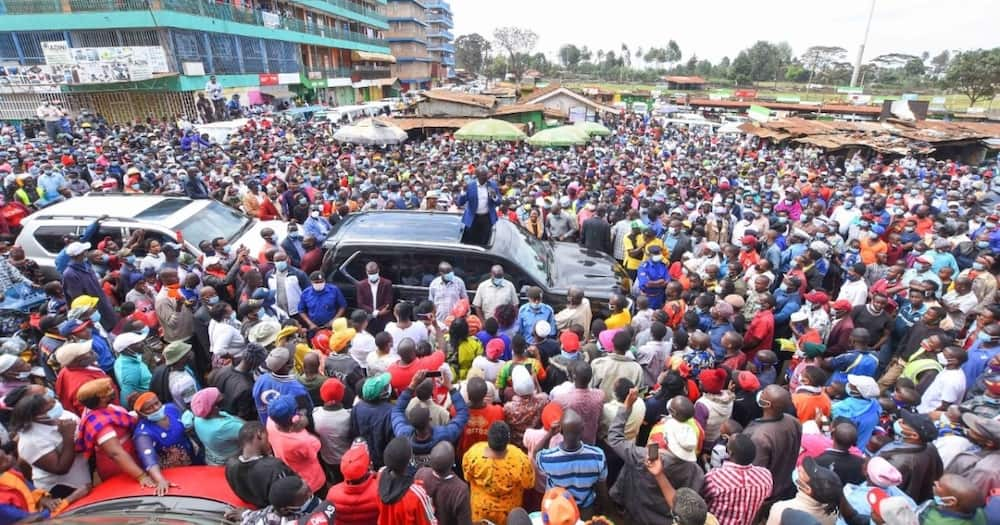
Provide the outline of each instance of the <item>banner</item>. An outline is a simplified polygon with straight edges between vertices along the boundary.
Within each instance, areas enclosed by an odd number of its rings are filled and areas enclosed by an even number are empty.
[[[801,102],[801,97],[797,95],[780,95],[776,97],[776,102],[785,103],[792,103],[797,104]]]
[[[749,119],[759,122],[766,122],[770,120],[770,116],[771,112],[768,108],[760,106],[755,105],[751,105],[747,111],[747,115]]]
[[[260,73],[259,76],[259,86],[273,86],[279,84],[278,73]]]
[[[64,41],[41,42],[42,51],[53,81],[60,84],[81,84],[138,81],[152,78],[154,73],[166,73],[170,71],[165,52],[161,46],[72,48]]]
[[[262,22],[265,27],[272,28],[279,28],[281,19],[278,14],[265,11],[261,11]]]
[[[733,96],[736,98],[749,99],[754,99],[757,95],[757,91],[754,89],[736,89]]]
[[[836,90],[837,93],[846,94],[859,94],[863,93],[863,87],[842,86],[838,86]]]

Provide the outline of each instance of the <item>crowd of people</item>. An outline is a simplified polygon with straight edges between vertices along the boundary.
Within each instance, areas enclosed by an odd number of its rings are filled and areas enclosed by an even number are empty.
[[[0,459],[0,524],[48,518],[114,475],[127,475],[157,495],[172,494],[171,469],[189,465],[218,465],[235,494],[250,506],[229,515],[243,524],[312,523],[401,525],[479,523],[749,525],[862,523],[919,524],[1000,523],[1000,310],[996,295],[1000,235],[994,159],[973,166],[949,159],[828,154],[806,146],[781,146],[749,136],[715,134],[708,128],[663,125],[653,118],[624,113],[603,119],[614,134],[581,147],[553,150],[512,143],[461,143],[446,134],[430,134],[397,147],[366,148],[333,142],[331,125],[253,118],[225,143],[215,143],[182,122],[152,120],[130,126],[78,122],[56,142],[2,128],[0,158],[5,202],[28,211],[93,191],[215,198],[259,219],[288,221],[286,237],[264,228],[265,249],[255,254],[222,238],[199,240],[200,255],[135,231],[130,239],[100,237],[99,219],[79,235],[66,234],[53,279],[16,244],[5,243],[0,266],[0,290],[22,283],[41,288],[47,296],[35,338],[26,333],[5,340],[0,358],[0,417],[6,433]],[[387,209],[463,211],[467,243],[486,243],[496,221],[512,221],[539,239],[574,243],[615,257],[632,279],[605,306],[592,305],[586,289],[572,288],[560,309],[537,287],[522,297],[499,265],[484,282],[466,282],[456,262],[443,257],[424,301],[402,301],[375,261],[365,261],[367,278],[345,291],[322,266],[322,243],[348,214]],[[4,214],[1,233],[12,239],[18,229]]]

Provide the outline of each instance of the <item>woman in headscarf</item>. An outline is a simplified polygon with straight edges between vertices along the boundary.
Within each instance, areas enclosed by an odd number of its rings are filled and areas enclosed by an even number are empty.
[[[245,423],[244,420],[221,410],[220,405],[223,399],[220,390],[214,387],[209,387],[197,392],[191,400],[191,411],[194,416],[193,428],[199,440],[205,449],[205,460],[207,465],[224,465],[227,459],[237,454],[240,450],[238,438],[240,431]]]
[[[162,404],[156,394],[148,391],[136,397],[132,407],[139,417],[138,423],[133,434],[133,439],[138,456],[145,470],[167,484],[161,470],[168,468],[195,464],[195,454],[193,446],[186,434],[185,426],[181,421],[181,412],[174,403]],[[165,487],[162,492],[166,493]]]
[[[76,448],[87,459],[94,455],[96,464],[96,471],[101,479],[106,480],[120,473],[125,473],[138,481],[142,487],[156,488],[158,495],[165,494],[170,485],[160,474],[158,470],[148,472],[137,463],[132,436],[137,420],[123,408],[112,404],[117,395],[110,378],[102,378],[86,382],[77,392],[77,399],[85,408],[81,417],[80,427],[77,435]]]
[[[543,393],[536,393],[536,386],[531,372],[523,365],[515,365],[511,372],[511,381],[513,385],[514,397],[508,402],[503,407],[505,421],[510,425],[511,441],[515,444],[521,444],[526,430],[537,427],[541,420],[541,412],[548,402],[548,396]]]

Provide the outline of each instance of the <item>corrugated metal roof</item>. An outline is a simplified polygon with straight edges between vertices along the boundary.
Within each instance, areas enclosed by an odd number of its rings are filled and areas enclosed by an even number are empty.
[[[462,104],[471,105],[483,108],[490,109],[494,107],[496,103],[496,97],[485,95],[476,95],[467,93],[444,90],[432,90],[422,93],[426,98]]]
[[[702,84],[707,83],[705,79],[699,76],[664,76],[662,80],[679,84]]]

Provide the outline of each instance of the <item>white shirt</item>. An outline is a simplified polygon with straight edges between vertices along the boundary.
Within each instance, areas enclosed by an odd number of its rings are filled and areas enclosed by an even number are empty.
[[[62,447],[62,438],[57,426],[38,423],[32,423],[28,430],[21,432],[17,444],[17,450],[20,458],[32,465],[32,479],[38,488],[48,490],[55,486],[60,484],[76,488],[84,487],[92,481],[87,460],[81,454],[77,454],[68,472],[60,475],[48,472],[33,464],[50,452],[59,452]],[[79,417],[66,409],[59,419],[73,421],[79,424]]]
[[[427,329],[422,323],[414,322],[405,329],[400,328],[395,322],[389,322],[384,330],[392,336],[392,341],[391,352],[394,353],[399,342],[406,338],[410,338],[417,344],[428,339],[428,333]]]
[[[485,318],[493,317],[495,310],[500,306],[504,304],[511,304],[517,306],[519,301],[517,295],[514,285],[508,280],[504,278],[501,285],[497,286],[493,284],[492,277],[482,282],[477,288],[472,305],[482,309]]]
[[[285,297],[287,301],[288,305],[283,305],[277,302],[277,298],[282,294],[277,294],[276,300],[276,304],[284,310],[291,316],[299,314],[299,304],[302,293],[298,280],[292,273],[285,273],[284,277],[285,289]],[[277,292],[278,282],[277,277],[277,273],[275,270],[268,279],[268,288]]]
[[[488,203],[489,195],[488,186],[481,185],[477,181],[477,206],[475,211],[477,215],[483,215],[488,213]]]
[[[952,404],[960,403],[964,396],[966,388],[966,380],[964,372],[960,369],[943,369],[934,379],[921,398],[921,402],[917,409],[917,413],[926,414],[938,409],[943,401]]]
[[[368,282],[372,298],[372,305],[375,312],[378,310],[377,303],[377,293],[379,281],[372,283],[369,279]]]
[[[349,351],[350,355],[355,359],[362,368],[367,368],[367,357],[376,350],[376,346],[374,338],[371,334],[366,331],[361,331],[355,335],[351,343]]]
[[[387,371],[389,367],[395,362],[399,360],[399,356],[393,352],[391,352],[381,357],[376,350],[367,355],[366,362],[369,377],[373,377]]]
[[[868,286],[862,278],[856,281],[849,281],[842,286],[837,299],[838,300],[844,299],[849,301],[854,306],[862,305],[866,303],[868,294]]]
[[[212,319],[209,324],[210,351],[214,355],[231,355],[236,356],[241,355],[245,349],[246,342],[240,333],[239,329],[227,322],[219,322]]]

